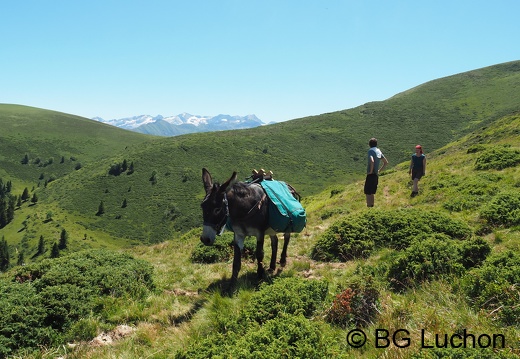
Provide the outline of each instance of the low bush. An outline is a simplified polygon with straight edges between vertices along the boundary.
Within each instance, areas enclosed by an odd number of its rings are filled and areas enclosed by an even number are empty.
[[[232,358],[249,358],[253,359],[272,358],[314,358],[319,359],[324,358],[337,357],[337,343],[323,335],[322,330],[319,324],[306,318],[300,314],[295,315],[280,313],[280,315],[261,326],[257,324],[250,327],[243,334],[233,333],[214,333],[195,342],[189,347],[176,353],[175,358],[180,359]]]
[[[400,290],[415,286],[429,280],[443,277],[445,275],[456,274],[460,274],[464,271],[464,267],[460,262],[460,256],[455,243],[448,238],[437,235],[414,242],[411,246],[398,255],[389,268],[387,278],[392,288]]]
[[[220,236],[217,236],[213,245],[207,246],[200,242],[194,248],[191,255],[191,261],[195,263],[204,263],[209,264],[229,261],[233,256],[234,251],[233,246],[233,232],[227,232]],[[254,259],[255,257],[256,243],[256,238],[250,236],[245,239],[244,244],[244,248],[242,253],[242,257]]]
[[[471,230],[464,222],[455,220],[442,213],[427,211],[418,211],[414,209],[400,209],[396,210],[373,210],[338,221],[329,227],[318,240],[312,250],[311,257],[316,260],[327,261],[343,261],[363,257],[368,257],[375,248],[387,247],[395,249],[405,249],[417,237],[429,234],[439,233],[444,234],[452,238],[464,239],[470,236]]]
[[[261,285],[258,291],[253,294],[241,312],[229,318],[235,319],[235,323],[227,322],[225,326],[212,324],[207,335],[191,342],[187,348],[176,353],[175,358],[208,358],[212,357],[227,358],[259,358],[298,357],[315,358],[330,357],[329,352],[334,343],[326,343],[318,324],[308,318],[320,311],[327,293],[328,284],[322,281],[308,280],[294,277],[277,279],[271,284],[265,283]],[[217,304],[216,309],[221,309]]]
[[[207,246],[200,242],[196,245],[192,252],[191,257],[191,261],[195,263],[211,263],[224,262],[228,260],[232,257],[233,253],[233,249],[232,244],[233,238],[231,233],[226,233],[221,236],[217,236],[213,245],[211,246]]]
[[[492,225],[502,225],[507,227],[511,226],[520,225],[520,191],[513,191],[504,191],[493,198],[483,209],[480,213],[480,217],[484,219]]]
[[[488,172],[484,172],[468,178],[458,186],[452,189],[457,192],[457,196],[447,196],[446,200],[442,203],[442,206],[449,211],[459,212],[465,210],[470,210],[478,208],[492,200],[490,199],[499,192],[499,187],[498,183],[503,177]]]
[[[481,144],[475,144],[477,145],[473,145],[467,148],[467,154],[475,153],[484,151],[487,147],[485,145]]]
[[[505,325],[519,325],[518,319],[520,316],[520,306],[518,305],[520,296],[520,254],[510,251],[501,253],[495,254],[486,259],[480,267],[471,269],[462,279],[462,289],[467,296],[471,304],[477,309],[483,308],[490,311],[491,315],[498,319]]]
[[[307,319],[301,314],[294,315],[280,312],[280,316],[267,322],[256,330],[250,330],[244,336],[239,339],[228,357],[233,358],[269,359],[274,358],[313,358],[320,359],[331,356],[327,355],[331,343],[327,343],[321,333],[321,328],[314,322]]]
[[[469,269],[475,267],[480,266],[490,253],[491,249],[490,245],[483,239],[480,237],[471,240],[467,240],[460,243],[459,247],[459,251],[461,258],[461,263],[465,269]]]
[[[375,246],[374,242],[370,237],[369,233],[360,222],[344,219],[333,224],[323,233],[314,247],[311,255],[313,259],[324,261],[346,261],[360,257],[364,258],[370,256]]]
[[[261,324],[280,315],[281,313],[292,314],[301,314],[309,318],[314,312],[320,308],[327,294],[328,286],[326,282],[314,280],[305,280],[294,277],[277,279],[272,285],[262,284],[261,289],[249,302],[243,313],[243,318]]]
[[[354,282],[336,296],[331,305],[327,310],[325,314],[325,320],[330,323],[345,328],[351,325],[358,327],[366,326],[372,322],[377,312],[377,307],[379,296],[379,292],[374,286],[371,278],[365,278],[364,282],[359,280]]]
[[[499,170],[510,167],[513,167],[520,164],[520,150],[509,147],[495,146],[491,148],[484,151],[480,154],[476,160],[474,168],[477,170],[485,170],[494,169]]]
[[[101,317],[103,312],[103,297],[129,297],[141,299],[154,288],[152,280],[153,267],[147,262],[135,259],[128,255],[100,250],[92,250],[75,253],[69,256],[46,260],[20,268],[14,272],[12,281],[4,281],[0,283],[0,357],[10,354],[21,348],[25,349],[63,344],[64,340],[86,339],[86,334],[75,324],[92,315]],[[87,335],[92,335],[95,331],[90,327]]]
[[[483,262],[491,250],[490,246],[483,240],[479,238],[460,242],[451,240],[448,236],[440,234],[434,234],[415,241],[409,248],[398,254],[388,268],[387,278],[392,288],[401,290],[419,285],[426,281],[443,278],[453,275],[461,275],[466,269],[478,265]]]

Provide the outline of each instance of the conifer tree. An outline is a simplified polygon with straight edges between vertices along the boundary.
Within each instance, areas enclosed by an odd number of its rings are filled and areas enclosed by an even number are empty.
[[[45,251],[45,244],[43,235],[41,235],[39,241],[38,246],[38,250],[37,255],[42,255]]]
[[[18,255],[17,265],[21,266],[24,265],[25,261],[24,256],[24,252],[22,251],[20,251]]]
[[[122,203],[122,206],[120,207],[125,208],[127,207],[127,200],[125,197]]]
[[[33,195],[31,199],[31,201],[34,205],[35,204],[38,202],[38,198],[36,194],[37,193],[33,193]]]
[[[105,202],[101,201],[98,207],[98,213],[97,211],[96,215],[99,216],[105,213],[104,204],[104,203]]]
[[[51,250],[50,258],[58,258],[60,253],[59,252],[59,248],[57,243],[55,242]]]
[[[6,212],[6,217],[9,224],[14,218],[15,211],[16,205],[16,197],[14,196],[10,196]]]
[[[157,182],[157,172],[154,170],[152,173],[152,174],[149,180],[152,184],[153,185],[155,185]]]
[[[10,263],[10,259],[7,241],[6,242],[5,237],[2,237],[2,239],[0,242],[0,271],[4,271],[8,269]]]
[[[0,201],[0,228],[1,228],[5,227],[8,223],[6,212],[5,203],[5,201],[1,200]]]
[[[62,250],[67,248],[68,242],[68,234],[66,230],[64,229],[62,229],[59,242],[58,249]]]
[[[25,187],[23,192],[21,196],[21,200],[24,202],[28,200],[29,198],[29,191],[27,187]]]

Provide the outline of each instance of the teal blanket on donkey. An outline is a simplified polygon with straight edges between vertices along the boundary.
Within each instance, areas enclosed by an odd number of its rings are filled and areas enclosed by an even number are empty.
[[[305,210],[301,204],[291,193],[286,183],[282,181],[270,180],[264,180],[260,182],[264,190],[267,194],[270,200],[269,207],[269,225],[277,232],[285,232],[298,233],[302,231],[306,225],[306,215]]]

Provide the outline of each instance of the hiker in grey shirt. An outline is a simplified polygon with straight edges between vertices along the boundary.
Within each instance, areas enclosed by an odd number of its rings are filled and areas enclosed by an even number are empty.
[[[377,190],[379,172],[383,170],[387,166],[388,162],[384,155],[377,146],[377,138],[371,138],[369,142],[370,149],[368,150],[367,161],[367,174],[364,187],[364,192],[366,196],[367,207],[374,207],[375,194]],[[380,162],[382,159],[383,163],[382,168],[379,168]]]

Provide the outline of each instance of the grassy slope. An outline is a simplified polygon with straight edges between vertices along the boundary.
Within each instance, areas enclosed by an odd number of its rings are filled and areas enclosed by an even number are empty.
[[[17,105],[0,104],[0,177],[5,182],[12,181],[14,195],[20,195],[26,186],[31,192],[36,191],[40,200],[36,206],[30,206],[26,203],[16,211],[14,221],[0,231],[0,236],[4,236],[9,243],[16,244],[16,251],[24,249],[26,260],[30,260],[40,235],[44,235],[48,250],[58,238],[62,228],[73,234],[70,239],[74,249],[99,246],[118,247],[128,242],[115,239],[102,232],[91,233],[77,223],[79,219],[55,203],[44,200],[41,195],[44,183],[53,177],[58,182],[71,173],[76,172],[76,166],[81,163],[82,169],[97,166],[99,162],[111,157],[115,154],[156,138],[124,130],[73,115],[35,108]],[[27,153],[30,163],[23,166],[21,161]],[[54,221],[46,222],[47,214],[52,214]],[[82,187],[82,183],[76,183],[74,190]],[[40,164],[34,162],[39,158]],[[60,163],[63,156],[64,162]],[[49,164],[51,157],[53,161]]]
[[[107,233],[122,240],[157,242],[167,239],[200,224],[199,204],[202,197],[200,173],[202,167],[207,167],[217,180],[224,181],[234,170],[238,170],[242,178],[246,178],[252,168],[263,168],[272,170],[277,178],[291,182],[304,197],[315,194],[334,184],[345,184],[363,175],[368,137],[379,137],[381,148],[393,164],[405,160],[416,143],[421,143],[428,152],[443,146],[459,136],[502,115],[518,110],[520,91],[515,91],[520,85],[520,62],[513,62],[473,71],[429,82],[384,101],[371,103],[352,109],[247,130],[194,134],[170,138],[162,138],[125,148],[99,159],[95,165],[88,166],[50,184],[42,194],[42,202],[49,203],[70,213],[86,232]],[[135,162],[135,174],[116,177],[106,175],[110,164],[124,160]],[[99,217],[94,216],[101,201],[105,202],[106,214]],[[153,186],[149,179],[155,171],[158,182]],[[128,203],[127,208],[120,208],[124,198]],[[84,237],[81,231],[75,237]]]
[[[135,335],[113,346],[94,348],[87,346],[81,347],[72,357],[82,358],[145,357],[166,358],[198,336],[210,331],[214,320],[224,311],[239,312],[254,291],[253,283],[255,264],[246,262],[242,269],[239,294],[231,299],[224,299],[210,288],[229,277],[231,263],[204,265],[190,263],[189,256],[197,240],[198,231],[192,231],[179,240],[131,249],[131,253],[154,264],[156,271],[156,281],[161,293],[149,298],[147,308],[132,307],[115,318],[115,322],[124,322],[132,318],[139,318]],[[421,195],[410,199],[410,186],[407,173],[407,162],[402,163],[381,178],[381,186],[376,198],[376,207],[387,209],[411,207],[418,211],[432,209],[448,213],[445,204],[455,197],[471,199],[477,197],[464,192],[464,184],[480,178],[495,178],[501,191],[514,190],[520,186],[520,166],[501,170],[476,171],[474,165],[479,153],[467,153],[470,146],[477,144],[488,146],[507,144],[519,148],[520,115],[510,115],[502,118],[428,155],[428,174],[420,183]],[[515,347],[520,331],[518,327],[503,328],[491,320],[485,311],[478,312],[468,306],[460,294],[453,293],[449,283],[436,281],[401,294],[396,293],[384,288],[381,294],[381,312],[376,322],[365,329],[366,333],[374,333],[378,327],[393,330],[400,328],[409,330],[412,344],[409,348],[376,349],[372,343],[364,350],[351,350],[343,345],[347,331],[331,329],[322,334],[336,336],[341,353],[353,358],[406,358],[419,349],[421,328],[428,333],[452,333],[465,327],[469,333],[505,334],[508,346]],[[330,224],[346,216],[366,211],[361,181],[342,187],[336,187],[306,199],[305,203],[309,216],[308,227],[292,241],[289,247],[289,263],[281,275],[311,278],[326,278],[329,282],[329,300],[343,288],[358,267],[363,265],[374,266],[386,260],[389,251],[383,249],[365,260],[357,260],[344,263],[319,263],[309,259],[311,247]],[[485,237],[495,252],[506,250],[520,251],[520,228],[496,228]],[[478,207],[449,213],[453,216],[464,220],[476,231],[481,225]],[[442,187],[438,185],[449,177],[453,185]],[[173,318],[182,319],[180,325],[172,325]],[[270,252],[266,244],[266,264]],[[494,184],[486,183],[484,188],[491,188]],[[320,315],[313,320],[321,321]]]
[[[233,132],[148,141],[148,138],[137,135],[136,142],[145,141],[113,155],[105,153],[98,145],[92,145],[99,150],[93,161],[78,159],[87,164],[81,169],[50,183],[47,195],[42,191],[42,202],[30,208],[25,204],[16,216],[15,223],[0,231],[8,239],[19,236],[23,238],[37,238],[43,230],[58,236],[60,225],[77,236],[76,246],[105,246],[117,249],[123,243],[121,236],[110,236],[110,225],[107,230],[101,227],[107,218],[81,216],[82,209],[75,208],[73,212],[65,209],[66,197],[82,189],[81,196],[72,197],[80,201],[93,187],[98,191],[79,206],[91,206],[85,213],[95,212],[101,195],[113,196],[113,205],[121,200],[120,188],[128,193],[129,183],[139,194],[134,195],[144,206],[161,208],[158,205],[176,200],[171,189],[184,183],[186,187],[179,187],[186,193],[182,201],[195,201],[197,207],[201,195],[199,167],[214,168],[217,179],[225,179],[231,167],[248,169],[255,156],[263,156],[267,142],[262,140],[267,132],[275,144],[266,148],[280,156],[286,145],[293,145],[302,133],[329,141],[332,150],[322,140],[315,143],[323,146],[324,166],[334,173],[334,166],[339,156],[330,155],[339,148],[354,146],[349,141],[342,142],[341,147],[334,144],[347,113],[362,119],[369,114],[360,112],[379,105],[394,104],[388,108],[397,108],[401,97],[415,96],[422,90],[420,86],[382,103],[370,104],[341,113],[323,115],[258,129],[259,131],[240,131],[244,136],[235,136]],[[224,301],[226,310],[238,311],[254,290],[249,278],[254,277],[255,264],[244,263],[241,279],[242,286],[239,296],[224,300],[211,291],[205,291],[229,277],[230,263],[206,265],[193,264],[188,259],[195,244],[198,243],[198,229],[180,238],[152,246],[141,246],[128,250],[136,256],[149,260],[156,268],[155,280],[160,290],[149,298],[146,305],[130,303],[113,315],[113,323],[136,323],[138,333],[114,346],[100,348],[82,347],[68,357],[88,358],[168,357],[198,334],[203,332]],[[467,153],[468,147],[475,144],[493,145],[503,143],[518,146],[520,119],[517,114],[494,119],[515,105],[503,94],[492,101],[495,94],[502,91],[490,85],[494,90],[480,95],[490,99],[489,102],[497,101],[505,105],[488,106],[480,111],[475,105],[471,121],[461,122],[458,128],[453,120],[431,129],[438,135],[430,140],[439,141],[435,152],[429,150],[432,144],[426,146],[429,160],[428,175],[420,182],[423,193],[412,200],[406,172],[407,162],[398,165],[381,178],[382,185],[376,198],[376,206],[380,208],[411,208],[447,211],[446,204],[455,198],[474,198],[462,191],[467,181],[493,178],[500,190],[519,188],[520,167],[506,169],[502,171],[475,171],[473,166],[478,153]],[[289,263],[282,275],[326,278],[331,284],[330,297],[337,293],[336,288],[342,288],[359,264],[372,264],[385,260],[384,250],[365,260],[344,263],[317,263],[308,258],[312,246],[330,223],[346,215],[366,210],[362,191],[362,178],[349,184],[341,183],[339,178],[320,182],[319,186],[305,181],[321,172],[307,173],[305,168],[288,172],[283,166],[274,173],[287,173],[292,182],[306,189],[308,194],[303,200],[309,215],[309,225],[303,233],[294,236],[289,249]],[[519,329],[498,328],[484,313],[477,313],[464,304],[464,300],[450,292],[449,284],[438,282],[422,287],[412,293],[398,294],[385,290],[382,296],[382,314],[372,328],[419,328],[450,334],[457,328],[467,328],[476,333],[506,333],[508,338],[519,338]],[[485,237],[497,252],[506,249],[520,250],[519,228],[497,229]],[[136,161],[136,174],[114,178],[105,175],[109,165],[124,158]],[[245,160],[236,160],[232,155],[238,151],[231,147],[230,154],[217,158],[206,155],[209,149],[221,154],[232,145],[249,144],[254,138],[263,144],[257,147],[262,154],[253,151],[241,151]],[[407,357],[415,347],[409,350],[391,350],[385,353],[381,349],[367,352],[351,352],[354,357],[386,355],[386,357]],[[480,224],[477,207],[451,213],[454,217],[464,219],[476,230]],[[9,166],[16,166],[19,157],[28,151],[24,147],[2,158],[2,178]],[[410,146],[402,146],[402,154],[398,150],[384,147],[385,153],[393,159],[407,160]],[[14,176],[15,183],[33,183],[41,169],[35,168],[32,174]],[[517,81],[516,70],[504,79],[503,72],[492,83],[508,82],[508,89]],[[2,147],[5,138],[15,144],[18,133],[1,131]],[[56,161],[65,150],[52,150],[41,154],[35,150],[35,156],[54,156]],[[406,136],[406,131],[381,129],[381,135]],[[152,186],[148,180],[152,170],[157,170],[160,175],[157,185]],[[448,137],[467,132],[468,136],[448,144]],[[54,210],[54,221],[43,224],[47,210]],[[356,150],[362,153],[358,162],[351,159],[362,171],[365,150]],[[332,332],[329,335],[337,335],[338,342],[344,342],[345,331]],[[480,91],[471,87],[467,89],[468,101],[478,104],[469,94]],[[136,226],[146,227],[146,214],[142,215]],[[365,137],[371,135],[363,132],[358,147],[365,148]],[[285,142],[274,142],[282,136],[285,130],[290,130]],[[171,325],[174,319],[185,318],[180,326]],[[19,232],[23,221],[29,221],[28,229]],[[216,140],[205,147],[198,141]],[[317,126],[318,119],[332,126]],[[192,308],[200,308],[192,318],[190,312]],[[114,140],[121,130],[114,129]],[[420,132],[429,139],[429,131]],[[274,154],[272,159],[275,166],[278,163]],[[266,245],[266,262],[270,259]],[[485,69],[486,73],[497,70],[493,68]],[[43,143],[41,148],[47,148],[48,143]],[[85,224],[86,221],[102,223]],[[110,212],[110,200],[106,201]],[[417,141],[409,140],[412,146]],[[134,223],[135,219],[123,223]],[[330,173],[323,174],[330,179]],[[168,180],[176,176],[176,181]]]
[[[12,105],[0,105],[0,119],[2,127],[0,150],[0,176],[5,180],[15,180],[15,192],[21,193],[24,186],[36,188],[40,201],[33,207],[24,206],[18,211],[14,222],[0,231],[11,244],[19,244],[23,239],[25,251],[34,252],[40,233],[51,242],[63,227],[70,231],[72,246],[100,245],[107,241],[115,245],[142,242],[157,242],[174,237],[186,230],[200,225],[199,204],[203,194],[200,178],[201,167],[208,167],[216,180],[224,181],[236,169],[244,179],[254,167],[272,170],[277,178],[291,182],[305,198],[332,186],[341,186],[363,176],[368,137],[377,136],[380,141],[380,146],[393,165],[406,159],[416,143],[421,143],[430,152],[481,125],[519,109],[520,97],[520,62],[512,62],[432,81],[383,101],[370,103],[356,108],[247,130],[194,134],[170,138],[152,138],[70,115]],[[131,175],[109,176],[108,171],[111,165],[124,159],[135,164],[135,173]],[[21,165],[19,161],[27,152],[31,159],[39,156],[43,162],[53,156],[54,163],[46,167]],[[58,179],[50,182],[46,189],[36,187],[43,172],[45,181],[53,174]],[[102,216],[94,216],[102,200],[106,213]],[[43,223],[49,213],[53,215],[54,221]],[[82,162],[81,170],[74,170],[75,162]],[[149,180],[155,172],[158,183],[154,184]],[[64,164],[58,164],[63,155],[66,160]],[[120,208],[126,198],[128,207]]]

